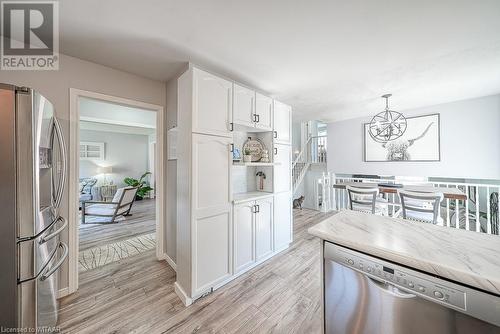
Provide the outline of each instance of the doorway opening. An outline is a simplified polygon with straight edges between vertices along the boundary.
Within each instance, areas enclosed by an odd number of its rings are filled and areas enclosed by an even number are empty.
[[[70,257],[69,294],[77,290],[79,277],[87,276],[114,264],[118,265],[127,258],[155,256],[159,259],[164,259],[163,240],[163,205],[161,199],[163,176],[162,132],[163,108],[139,102],[82,91],[72,91],[72,106],[75,110],[72,114],[70,146],[71,159],[70,168],[70,192],[72,184],[77,196],[72,202],[74,207],[70,209]]]

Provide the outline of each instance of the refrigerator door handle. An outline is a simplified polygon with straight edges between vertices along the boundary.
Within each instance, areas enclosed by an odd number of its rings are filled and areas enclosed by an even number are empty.
[[[58,235],[65,229],[68,224],[67,220],[64,218],[60,216],[56,219],[56,223],[62,221],[63,223],[57,230],[45,236],[42,236],[40,239],[39,244],[42,244],[52,239]]]
[[[53,117],[54,123],[54,127],[56,135],[58,139],[59,146],[61,158],[61,166],[62,172],[57,187],[57,193],[54,200],[53,204],[54,208],[59,208],[62,199],[66,177],[67,170],[66,169],[66,146],[64,140],[64,138],[60,124],[57,118],[55,116]]]
[[[59,242],[59,247],[63,250],[63,254],[56,264],[52,267],[50,269],[47,267],[45,272],[41,275],[40,280],[43,281],[50,277],[54,272],[56,272],[66,259],[68,255],[69,251],[69,250],[68,246],[63,242]]]
[[[26,237],[22,237],[17,239],[17,243],[19,244],[20,243],[34,240],[38,238],[44,233],[52,228],[62,217],[58,217],[53,221],[46,227],[43,230],[32,236]]]
[[[38,277],[44,273],[47,269],[49,264],[53,259],[56,255],[58,248],[55,248],[50,255],[48,260],[40,270],[37,274],[31,277],[22,279],[18,278],[18,284],[20,284],[37,279]]]

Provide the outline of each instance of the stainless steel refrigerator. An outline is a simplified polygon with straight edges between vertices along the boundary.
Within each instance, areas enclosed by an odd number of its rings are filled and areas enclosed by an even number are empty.
[[[1,259],[0,282],[0,325],[4,328],[19,328],[49,332],[52,327],[56,326],[57,313],[58,271],[68,255],[68,246],[59,239],[68,222],[60,214],[60,207],[66,176],[66,162],[64,138],[52,104],[44,97],[32,89],[0,83],[0,253]]]

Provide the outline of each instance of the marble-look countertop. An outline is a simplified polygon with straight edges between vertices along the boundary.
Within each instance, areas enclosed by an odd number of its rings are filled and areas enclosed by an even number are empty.
[[[273,193],[257,191],[252,191],[254,192],[250,192],[235,194],[233,196],[233,204],[237,204],[249,201],[256,200],[268,197],[273,196]]]
[[[308,229],[309,233],[327,241],[384,259],[459,282],[500,295],[500,236],[468,231],[422,223],[345,210]]]

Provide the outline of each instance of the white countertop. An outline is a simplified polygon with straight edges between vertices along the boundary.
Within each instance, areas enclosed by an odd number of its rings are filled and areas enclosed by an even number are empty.
[[[254,192],[250,192],[235,194],[233,196],[233,204],[237,204],[253,200],[257,200],[259,199],[268,197],[273,196],[273,193],[268,192],[252,191]]]
[[[307,232],[324,240],[384,259],[459,282],[474,287],[500,295],[500,236],[468,231],[422,223],[346,210],[333,216],[310,228]]]

